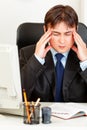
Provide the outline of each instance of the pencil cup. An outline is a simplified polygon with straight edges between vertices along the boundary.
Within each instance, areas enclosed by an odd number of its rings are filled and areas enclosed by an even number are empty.
[[[51,123],[51,108],[49,107],[42,107],[42,123],[47,124]]]
[[[24,102],[24,118],[23,116],[24,119],[23,120],[25,124],[39,124],[40,122],[40,105],[39,103],[36,107],[34,104],[30,103],[27,104],[27,106]]]

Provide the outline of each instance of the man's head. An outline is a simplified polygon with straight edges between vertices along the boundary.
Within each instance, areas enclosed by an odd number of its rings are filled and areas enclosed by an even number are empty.
[[[77,14],[73,8],[67,5],[66,6],[62,5],[57,5],[53,7],[46,13],[44,20],[44,23],[47,31],[48,27],[49,26],[53,27],[58,23],[64,22],[67,26],[72,27],[74,27],[75,26],[77,30],[78,21],[78,17]]]
[[[77,14],[73,8],[67,5],[65,6],[61,5],[57,5],[53,7],[46,13],[44,21],[45,27],[46,32],[47,30],[51,30],[52,34],[52,36],[50,40],[50,45],[57,51],[61,53],[67,52],[72,46],[74,43],[73,32],[77,30],[78,21],[78,17]]]

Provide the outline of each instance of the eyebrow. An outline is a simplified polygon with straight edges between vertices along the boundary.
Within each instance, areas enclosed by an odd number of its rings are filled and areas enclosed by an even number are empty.
[[[64,33],[72,33],[74,31],[67,31]],[[53,31],[51,32],[54,33],[59,33],[61,32]]]

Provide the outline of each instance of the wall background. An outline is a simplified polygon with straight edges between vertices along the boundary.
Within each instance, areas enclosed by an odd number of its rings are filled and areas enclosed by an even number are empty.
[[[0,44],[16,44],[16,35],[17,28],[21,23],[26,22],[43,22],[44,20],[44,16],[47,11],[53,6],[57,4],[67,4],[72,6],[76,11],[78,13],[79,19],[80,22],[84,22],[87,26],[87,16],[86,12],[87,8],[86,9],[87,1],[87,0],[0,0]]]

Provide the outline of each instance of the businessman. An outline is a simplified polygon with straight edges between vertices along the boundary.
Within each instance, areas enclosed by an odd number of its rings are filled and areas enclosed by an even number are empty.
[[[67,5],[66,6],[62,5],[57,5],[48,10],[48,11],[45,16],[44,21],[44,34],[36,44],[37,45],[33,45],[25,47],[20,50],[20,61],[21,81],[22,87],[26,90],[27,96],[29,101],[36,101],[38,97],[40,98],[42,102],[87,102],[87,48],[86,43],[85,43],[77,32],[78,26],[78,16],[74,9],[71,7]],[[56,54],[61,55],[62,55],[61,59],[57,62]],[[58,67],[56,70],[57,63],[59,63],[59,61],[62,67],[59,69]],[[61,77],[61,75],[63,71],[63,75]]]

